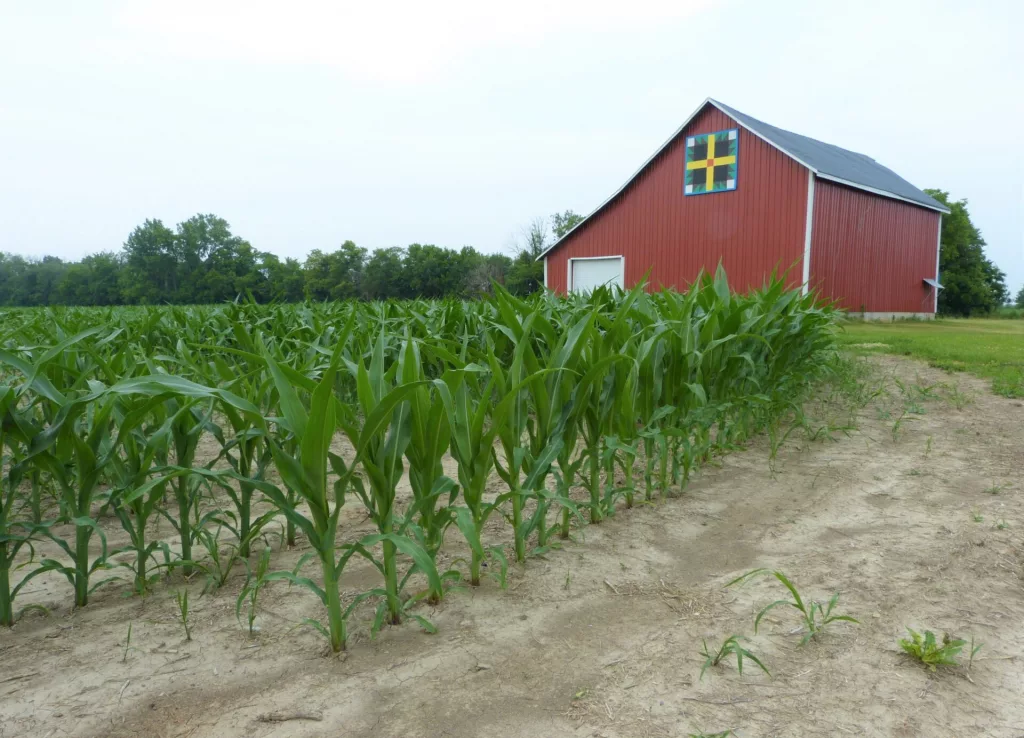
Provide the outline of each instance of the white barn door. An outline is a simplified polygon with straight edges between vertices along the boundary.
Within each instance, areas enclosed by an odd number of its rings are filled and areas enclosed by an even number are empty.
[[[624,257],[620,256],[610,257],[578,258],[570,259],[570,274],[572,291],[591,291],[595,288],[604,285],[624,287]]]

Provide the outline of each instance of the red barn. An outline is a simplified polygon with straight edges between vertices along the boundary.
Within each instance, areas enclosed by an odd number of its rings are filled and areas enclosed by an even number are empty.
[[[938,288],[938,254],[941,214],[949,212],[943,205],[869,157],[771,126],[708,98],[624,185],[573,229],[542,254],[546,286],[558,292],[586,289],[602,284],[634,285],[648,273],[650,286],[683,288],[703,270],[712,272],[721,261],[735,290],[761,286],[772,270],[788,271],[790,283],[814,289],[847,310],[871,318],[917,316],[934,318]]]

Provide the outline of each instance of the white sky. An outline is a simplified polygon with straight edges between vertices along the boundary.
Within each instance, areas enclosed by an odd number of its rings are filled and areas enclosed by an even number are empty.
[[[216,212],[259,249],[301,258],[313,248],[332,249],[347,237],[368,248],[421,242],[502,251],[532,218],[568,208],[587,214],[617,188],[705,97],[711,96],[769,123],[870,155],[920,187],[938,186],[970,201],[970,209],[1014,292],[1024,283],[1024,3],[1014,0],[984,2],[659,0],[543,0],[389,3],[301,0],[49,1],[0,0],[0,251],[74,258],[100,250],[117,250],[133,227],[150,217],[171,225],[198,212]]]

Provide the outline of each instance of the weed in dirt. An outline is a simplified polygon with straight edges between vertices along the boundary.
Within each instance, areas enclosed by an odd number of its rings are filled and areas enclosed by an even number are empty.
[[[591,690],[585,687],[581,687],[575,691],[571,700],[573,702],[577,702],[581,701],[585,699],[591,695]]]
[[[126,663],[130,652],[138,651],[139,650],[131,645],[133,624],[130,620],[128,627],[121,663]]]
[[[885,421],[891,419],[892,415],[891,411],[887,409],[880,406],[876,406],[876,412],[879,420]]]
[[[994,527],[999,530],[1004,530],[1010,527],[1008,522],[1004,518],[1000,518],[995,524]]]
[[[189,612],[188,591],[186,590],[176,591],[176,601],[178,608],[179,619],[183,627],[187,641],[191,641],[191,631],[188,619]]]
[[[984,517],[977,508],[971,510],[972,520],[976,523],[981,523],[984,521]]]
[[[722,732],[710,733],[705,732],[693,733],[689,733],[686,738],[728,738],[734,735],[730,729]]]
[[[571,581],[571,571],[567,567],[567,570],[564,585],[564,589],[568,591],[570,589]]]
[[[923,473],[922,472],[915,468],[911,468],[907,473],[908,476],[919,476]]]
[[[984,644],[980,643],[976,644],[974,636],[972,634],[970,644],[970,650],[968,658],[968,662],[966,667],[969,672],[972,667],[974,658],[981,649]]]
[[[899,643],[904,652],[924,665],[928,667],[930,671],[936,671],[938,666],[960,666],[959,657],[963,648],[967,643],[964,639],[953,639],[948,633],[944,634],[941,647],[937,641],[933,632],[926,629],[923,635],[908,627],[909,638],[901,638]],[[972,636],[968,668],[973,662],[973,658],[981,648],[983,644],[975,645]]]
[[[945,387],[947,400],[958,410],[963,410],[965,407],[973,402],[973,397],[961,391],[959,385],[951,385],[947,384]]]
[[[984,491],[985,493],[993,495],[997,495],[1001,493],[1005,488],[1005,486],[993,483],[991,486],[987,487]]]
[[[742,636],[734,635],[726,639],[717,650],[710,650],[706,640],[702,639],[702,649],[700,653],[705,659],[701,669],[699,679],[702,680],[704,674],[708,668],[717,666],[730,655],[736,655],[738,673],[742,676],[743,662],[745,657],[761,668],[765,674],[771,677],[770,673],[758,657],[741,645],[741,641],[746,640]]]
[[[772,602],[759,612],[755,620],[755,635],[763,617],[773,609],[779,606],[789,606],[800,612],[807,632],[799,645],[803,645],[822,632],[832,622],[841,621],[860,624],[853,616],[832,614],[840,596],[836,592],[826,605],[813,601],[805,603],[798,590],[791,580],[782,571],[772,571],[763,568],[753,570],[730,582],[727,586],[748,581],[760,575],[771,575],[781,582],[791,594],[792,600],[783,599]]]
[[[215,531],[205,527],[198,528],[195,532],[196,539],[207,552],[207,559],[202,567],[206,574],[207,579],[203,590],[203,594],[217,589],[225,584],[230,575],[235,564],[242,559],[240,555],[239,546],[231,543],[224,543],[219,539],[224,526],[218,525]]]
[[[891,429],[891,436],[894,444],[898,442],[903,430],[904,423],[909,422],[914,419],[910,418],[907,418],[907,410],[903,409],[899,417],[895,420]]]
[[[271,550],[267,547],[261,555],[257,565],[255,575],[246,560],[247,579],[236,601],[236,618],[241,624],[241,612],[243,605],[247,605],[248,636],[253,636],[255,631],[254,625],[257,612],[257,604],[259,595],[267,580],[267,575],[269,567]]]
[[[933,439],[932,436],[928,436],[926,442],[924,454],[926,457],[930,455],[932,448]]]

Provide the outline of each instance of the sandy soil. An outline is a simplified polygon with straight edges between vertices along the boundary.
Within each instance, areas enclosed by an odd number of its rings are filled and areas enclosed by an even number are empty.
[[[428,636],[412,621],[368,638],[369,609],[357,610],[347,657],[325,657],[320,636],[294,624],[322,613],[313,596],[278,582],[264,592],[256,637],[250,639],[235,619],[235,599],[244,579],[241,569],[221,591],[199,598],[200,583],[192,583],[193,641],[185,642],[172,593],[186,585],[175,579],[144,600],[123,596],[125,585],[100,590],[87,608],[72,613],[66,580],[41,577],[31,582],[21,599],[54,607],[49,617],[30,614],[10,632],[0,632],[0,736],[486,736],[495,738],[677,736],[730,729],[738,736],[1024,736],[1024,403],[991,395],[980,380],[945,374],[906,360],[879,358],[872,381],[886,390],[858,414],[857,430],[791,437],[771,470],[764,438],[704,469],[682,496],[661,506],[641,506],[585,530],[577,543],[512,569],[507,591],[488,579],[480,589],[454,591],[440,607],[420,609],[440,630]],[[738,588],[723,585],[756,566],[783,569],[808,597],[824,600],[840,591],[839,611],[860,618],[861,625],[839,623],[802,648],[795,611],[776,609],[753,636],[755,612],[785,593],[779,584],[764,578]],[[907,626],[976,639],[985,645],[971,667],[931,673],[902,655],[896,642]],[[749,666],[738,676],[734,661],[711,669],[699,680],[701,638],[716,643],[741,633],[772,672],[772,679]],[[348,596],[377,582],[373,570],[356,566],[342,583]],[[818,406],[818,424],[845,425],[843,408]],[[347,520],[350,532],[370,532],[355,504]],[[275,553],[275,567],[290,569],[303,550]]]

